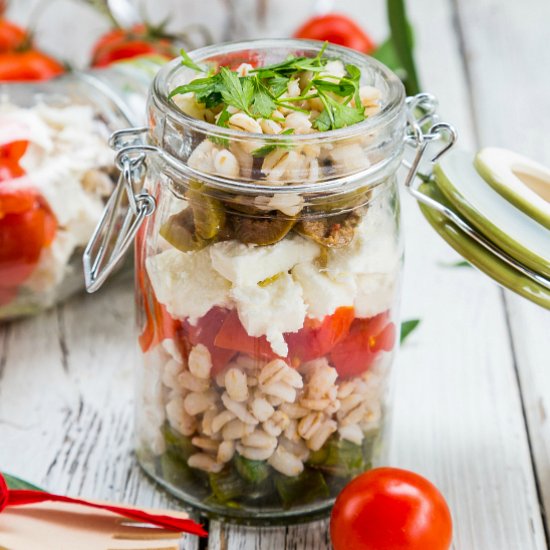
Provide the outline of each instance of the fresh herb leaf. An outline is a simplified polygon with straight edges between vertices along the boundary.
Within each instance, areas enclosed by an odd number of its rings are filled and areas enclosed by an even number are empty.
[[[282,76],[273,76],[266,82],[273,96],[276,98],[280,97],[283,93],[287,91],[288,85],[290,79],[286,77]]]
[[[263,118],[269,118],[277,107],[275,102],[266,88],[256,77],[254,81],[255,91],[252,103],[251,111],[253,115],[257,115]]]
[[[220,70],[221,79],[224,86],[221,90],[223,100],[228,104],[249,114],[249,109],[254,93],[254,85],[251,79],[246,77],[241,78],[234,72],[225,67],[221,67]]]
[[[219,116],[217,120],[216,125],[223,128],[228,128],[228,122],[231,115],[226,106]],[[229,139],[227,138],[215,136],[209,136],[210,141],[223,147],[229,147]]]
[[[202,103],[208,108],[214,107],[222,103],[223,99],[221,91],[224,89],[219,74],[214,75],[214,76],[196,79],[185,85],[176,87],[168,96],[171,98],[177,95],[182,95],[191,92],[195,93],[195,99],[198,103]]]
[[[408,337],[412,334],[412,332],[416,330],[419,325],[421,321],[418,319],[413,319],[402,322],[401,326],[400,339],[400,343],[403,344]]]
[[[252,151],[252,155],[255,157],[264,157],[273,151],[278,148],[290,148],[291,144],[287,141],[283,140],[267,144],[259,148]],[[294,128],[290,128],[283,131],[280,135],[290,135],[294,133]]]
[[[329,112],[326,107],[316,118],[313,122],[313,127],[320,131],[320,132],[324,132],[330,130],[333,124],[333,122],[330,117]]]
[[[203,72],[205,70],[202,68],[193,61],[184,49],[180,49],[180,54],[182,58],[182,65],[183,65],[195,71],[199,72]]]

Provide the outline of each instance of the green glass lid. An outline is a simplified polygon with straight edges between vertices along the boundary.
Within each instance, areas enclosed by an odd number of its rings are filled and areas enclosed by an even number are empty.
[[[543,307],[550,309],[550,290],[519,271],[490,252],[460,229],[442,213],[420,202],[421,211],[430,224],[442,238],[462,256],[478,269],[486,274],[499,284],[534,302]],[[420,185],[419,190],[425,195],[450,209],[453,207],[438,188],[435,181]]]
[[[457,131],[451,124],[441,121],[437,113],[437,99],[430,94],[423,93],[407,99],[407,122],[405,144],[414,150],[413,159],[403,162],[409,169],[405,179],[405,187],[419,203],[422,213],[440,236],[468,261],[503,286],[550,310],[550,170],[513,152],[494,148],[483,149],[476,157],[473,153],[452,149],[457,140]],[[423,160],[427,151],[435,151],[428,171],[424,167]]]
[[[534,271],[550,278],[550,231],[536,220],[507,200],[481,177],[474,166],[474,154],[460,150],[452,150],[434,166],[433,173],[437,186],[457,214],[506,253]]]

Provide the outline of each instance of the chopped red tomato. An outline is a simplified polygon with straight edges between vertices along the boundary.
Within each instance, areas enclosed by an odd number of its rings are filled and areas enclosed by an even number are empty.
[[[0,286],[4,289],[14,288],[21,284],[32,272],[36,266],[43,247],[48,246],[52,241],[55,234],[56,226],[55,218],[49,209],[39,198],[35,198],[34,206],[22,213],[10,213],[0,218]]]
[[[28,147],[29,143],[27,140],[19,140],[0,146],[0,159],[7,159],[18,162],[24,155]]]
[[[239,318],[236,310],[232,310],[225,320],[215,339],[215,345],[227,350],[231,350],[235,353],[240,352],[255,358],[264,358],[269,359],[277,357],[270,345],[265,336],[259,337],[255,337],[248,335]]]
[[[351,326],[347,337],[334,347],[331,353],[332,362],[341,377],[350,377],[359,376],[370,368],[378,354],[383,351],[391,351],[395,345],[396,337],[396,331],[395,324],[389,320],[389,312],[385,312],[368,319],[355,319]]]
[[[231,348],[227,349],[218,343],[218,337],[222,328],[231,315],[230,311],[226,309],[218,307],[213,307],[208,313],[198,320],[197,325],[192,325],[186,321],[183,329],[187,332],[190,343],[194,345],[199,344],[203,344],[209,349],[213,365],[212,374],[214,376],[224,369],[230,361],[236,354],[237,350]]]
[[[354,319],[354,307],[340,307],[331,315],[326,316],[322,321],[313,319],[307,318],[302,329],[295,333],[288,333],[284,335],[289,348],[289,358],[292,365],[298,366],[301,362],[305,362],[328,354],[334,347],[337,344],[345,338]]]

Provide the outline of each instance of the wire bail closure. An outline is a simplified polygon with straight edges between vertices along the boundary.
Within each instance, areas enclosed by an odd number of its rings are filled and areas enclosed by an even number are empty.
[[[145,161],[148,154],[158,152],[157,148],[143,143],[143,135],[148,132],[147,126],[117,131],[111,137],[108,144],[117,152],[115,163],[120,172],[117,184],[107,203],[102,215],[83,254],[83,261],[86,290],[90,293],[97,291],[116,267],[133,242],[136,234],[145,218],[151,215],[157,206],[153,196],[143,189],[143,182],[147,166]]]
[[[491,253],[522,274],[544,287],[550,290],[550,281],[506,253],[445,205],[423,193],[419,189],[423,182],[431,177],[431,171],[426,177],[419,173],[421,162],[429,145],[434,142],[440,142],[442,145],[430,160],[431,164],[437,162],[456,143],[458,136],[456,129],[451,125],[440,120],[437,114],[438,102],[432,94],[423,93],[407,98],[407,128],[405,138],[405,145],[414,148],[415,152],[412,162],[402,161],[409,170],[405,179],[405,186],[409,193],[419,202],[440,213],[461,230]]]

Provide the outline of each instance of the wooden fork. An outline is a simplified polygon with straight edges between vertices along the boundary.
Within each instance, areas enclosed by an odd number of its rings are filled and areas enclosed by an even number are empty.
[[[0,550],[180,550],[182,541],[182,533],[171,531],[132,521],[101,510],[92,510],[73,504],[48,502],[5,509],[0,515]],[[151,510],[152,513],[163,513],[187,519],[188,515],[182,512]]]

